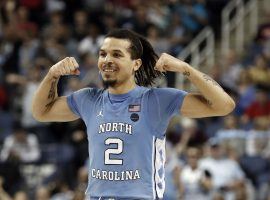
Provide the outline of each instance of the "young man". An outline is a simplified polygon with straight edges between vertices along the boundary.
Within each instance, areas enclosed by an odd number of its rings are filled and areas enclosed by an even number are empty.
[[[68,57],[53,65],[37,90],[33,100],[33,114],[36,119],[43,122],[54,121],[70,121],[82,118],[86,124],[89,143],[89,183],[86,193],[89,199],[159,199],[163,197],[165,186],[164,182],[165,144],[165,132],[169,121],[172,116],[180,113],[184,116],[191,117],[198,117],[221,116],[230,113],[234,107],[233,101],[214,80],[184,62],[164,53],[158,58],[149,42],[139,35],[129,30],[120,29],[113,31],[106,36],[99,52],[98,67],[105,85],[106,89],[85,88],[74,93],[69,96],[58,96],[56,88],[59,77],[64,75],[79,74],[79,65],[73,57]],[[143,87],[152,84],[154,79],[166,71],[171,71],[181,73],[185,76],[199,89],[200,93],[187,93],[181,90],[165,88],[160,89]]]

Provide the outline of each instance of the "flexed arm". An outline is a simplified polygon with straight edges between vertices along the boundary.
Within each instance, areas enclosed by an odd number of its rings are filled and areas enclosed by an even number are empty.
[[[43,80],[34,95],[32,105],[32,113],[35,119],[39,121],[45,122],[58,121],[70,121],[74,120],[78,118],[70,109],[67,103],[67,98],[64,96],[59,97],[57,93],[57,86],[60,76],[65,75],[77,75],[80,73],[78,69],[78,64],[73,57],[68,57],[53,65],[50,69],[48,73]]]
[[[196,87],[199,91],[199,93],[190,93],[185,97],[182,105],[181,110],[182,115],[188,117],[197,118],[202,117],[217,116],[221,116],[226,115],[231,112],[235,108],[235,104],[231,97],[227,94],[217,82],[207,75],[193,68],[187,63],[180,60],[168,54],[163,53],[159,59],[156,64],[156,70],[162,71],[169,71],[181,73],[189,79]]]

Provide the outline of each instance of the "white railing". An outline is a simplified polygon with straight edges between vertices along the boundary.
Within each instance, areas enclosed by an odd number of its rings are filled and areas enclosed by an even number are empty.
[[[207,67],[211,67],[214,65],[215,59],[214,51],[215,49],[215,42],[213,30],[209,27],[205,27],[191,42],[184,50],[182,50],[178,56],[178,58],[185,61],[189,58],[191,58],[189,62],[193,67],[197,68],[198,67],[202,65],[200,64],[206,63]],[[182,74],[177,73],[176,76],[176,81],[175,86],[178,88],[183,88],[183,83],[184,79]]]
[[[255,33],[257,29],[258,23],[258,11],[257,0],[249,0],[245,5],[243,0],[231,0],[226,7],[222,10],[222,39],[221,43],[222,45],[222,55],[224,55],[232,48],[236,50],[236,52],[241,53],[244,48],[245,39],[249,37]],[[247,25],[244,23],[247,22],[246,17],[249,17],[249,24]],[[231,40],[233,37],[235,41],[231,42]],[[245,30],[246,27],[249,30]],[[235,34],[235,37],[232,35]]]

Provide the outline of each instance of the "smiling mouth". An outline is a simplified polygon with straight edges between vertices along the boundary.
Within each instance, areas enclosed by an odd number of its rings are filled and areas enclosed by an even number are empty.
[[[105,63],[107,64],[103,64],[102,67],[102,71],[106,73],[112,73],[117,71],[117,67],[113,64],[111,63]]]
[[[112,72],[115,72],[117,70],[113,69],[103,69],[104,72],[110,72],[108,73]]]

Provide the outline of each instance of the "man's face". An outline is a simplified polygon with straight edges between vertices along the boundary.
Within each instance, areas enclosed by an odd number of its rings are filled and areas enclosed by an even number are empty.
[[[128,40],[122,39],[110,38],[106,38],[103,43],[101,47],[99,52],[98,67],[101,73],[103,81],[104,81],[105,85],[113,87],[118,86],[130,82],[134,82],[134,78],[135,72],[140,66],[140,59],[132,60],[130,53],[128,50],[130,46],[130,42]]]
[[[188,149],[187,152],[187,161],[189,165],[193,168],[197,168],[198,161],[199,159],[199,150],[195,148],[192,148],[192,147]]]
[[[222,156],[222,151],[220,145],[214,145],[210,147],[210,149],[211,157],[215,159],[220,159]]]
[[[14,136],[16,141],[20,143],[25,143],[27,138],[27,136],[24,130],[16,130]]]

